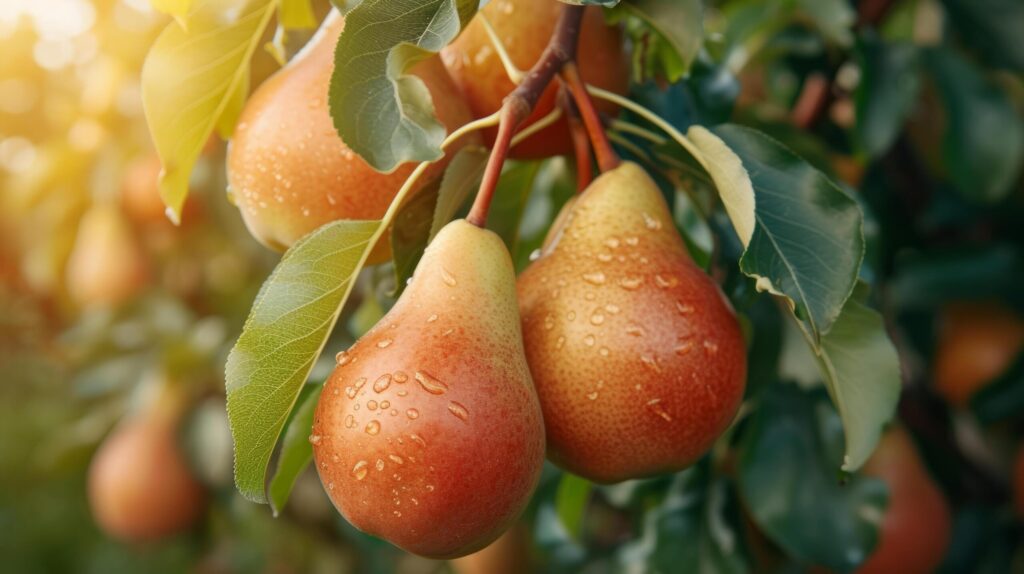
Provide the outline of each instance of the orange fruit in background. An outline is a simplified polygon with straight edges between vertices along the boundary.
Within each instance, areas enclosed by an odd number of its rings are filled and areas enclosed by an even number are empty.
[[[941,313],[938,338],[934,361],[934,373],[936,389],[952,406],[965,407],[974,394],[980,390],[1009,367],[1024,347],[1024,321],[1011,309],[997,303],[987,302],[983,303],[958,303],[947,306]]]

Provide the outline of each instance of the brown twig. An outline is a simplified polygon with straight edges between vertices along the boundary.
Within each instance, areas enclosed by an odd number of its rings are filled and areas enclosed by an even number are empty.
[[[577,187],[577,192],[580,193],[588,187],[593,178],[591,159],[591,150],[589,138],[578,108],[572,98],[563,82],[558,95],[558,104],[563,110],[568,122],[576,161]]]
[[[613,169],[619,165],[621,161],[609,142],[599,115],[596,109],[576,66],[574,61],[569,61],[562,68],[561,77],[569,89],[578,108],[591,141],[601,171],[606,172]]]
[[[517,129],[533,109],[541,95],[558,72],[568,63],[575,59],[584,7],[566,5],[562,9],[555,31],[538,61],[526,74],[523,80],[504,100],[498,134],[498,138],[489,158],[482,181],[475,200],[466,220],[480,227],[484,227],[492,198],[508,151],[508,144]]]

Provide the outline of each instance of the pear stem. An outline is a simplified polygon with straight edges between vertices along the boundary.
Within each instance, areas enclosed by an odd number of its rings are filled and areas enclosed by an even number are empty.
[[[605,133],[603,125],[585,84],[574,61],[565,63],[561,71],[561,77],[568,87],[575,101],[594,150],[601,172],[607,172],[617,167],[622,162],[612,147]]]
[[[563,82],[558,94],[559,107],[564,110],[569,124],[576,162],[577,186],[577,193],[583,192],[589,185],[593,178],[591,163],[591,151],[590,142],[578,108],[566,88]]]
[[[564,5],[554,32],[541,56],[535,64],[524,76],[521,83],[505,98],[502,107],[497,137],[486,167],[481,184],[466,221],[481,228],[485,226],[490,206],[512,138],[520,124],[529,116],[540,97],[557,73],[574,60],[581,28],[584,6]]]

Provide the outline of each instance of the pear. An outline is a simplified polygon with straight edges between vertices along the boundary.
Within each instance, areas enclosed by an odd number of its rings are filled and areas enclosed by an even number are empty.
[[[876,451],[865,466],[864,473],[882,479],[889,488],[889,501],[880,529],[878,542],[873,552],[857,571],[860,574],[880,574],[894,572],[910,574],[934,572],[942,562],[951,539],[951,517],[948,503],[922,462],[910,436],[901,428],[895,427],[884,434]]]
[[[388,174],[378,172],[353,152],[338,136],[329,112],[328,91],[334,63],[334,50],[345,21],[336,11],[332,11],[316,34],[296,57],[255,91],[242,112],[228,151],[228,178],[232,195],[248,228],[255,238],[272,249],[283,251],[300,238],[325,224],[339,219],[372,220],[381,217],[415,166],[407,162]],[[435,56],[416,64],[411,72],[423,80],[431,94],[440,121],[451,131],[472,120],[469,110],[439,58]],[[433,164],[413,191],[417,192],[443,173],[448,160],[444,159]],[[371,263],[389,259],[388,239],[383,239],[371,257]],[[459,143],[445,154],[450,159]],[[352,109],[340,113],[356,113]]]
[[[353,526],[413,553],[433,558],[453,558],[479,550],[500,536],[523,510],[539,479],[545,448],[541,410],[524,355],[511,259],[499,236],[458,219],[444,227],[427,249],[410,284],[394,307],[348,351],[337,354],[338,366],[325,384],[315,414],[311,439],[318,473],[334,505]]]
[[[103,531],[113,538],[131,542],[151,541],[167,537],[187,529],[201,517],[206,507],[206,490],[191,471],[178,442],[177,431],[185,405],[179,392],[165,386],[159,395],[137,412],[128,416],[103,442],[91,462],[88,477],[88,497],[94,518]]]
[[[67,288],[70,296],[79,306],[112,306],[124,303],[138,294],[146,285],[149,278],[148,263],[128,222],[118,207],[114,204],[100,203],[90,208],[82,218],[66,269]]]
[[[973,396],[1007,369],[1024,347],[1024,322],[1013,309],[994,302],[959,302],[947,306],[942,312],[934,363],[934,371],[936,390],[949,404],[959,408],[965,408]]]
[[[657,186],[638,165],[626,162],[598,177],[559,218],[563,223],[553,226],[539,256],[519,278],[518,287],[526,353],[544,413],[550,458],[565,469],[594,481],[606,483],[682,470],[702,456],[731,422],[743,397],[746,374],[745,346],[736,317],[717,285],[691,260]]]
[[[496,112],[500,108],[506,95],[515,88],[504,67],[482,20],[486,18],[496,31],[513,63],[521,70],[529,70],[540,58],[555,28],[563,3],[548,0],[492,0],[486,4],[455,41],[441,51],[444,63],[477,118]],[[623,95],[628,92],[630,73],[630,56],[619,28],[607,24],[600,8],[592,5],[586,9],[581,26],[578,52],[583,56],[578,62],[582,78],[589,84]],[[511,150],[510,158],[541,158],[572,153],[573,148],[567,121],[563,119],[530,137]],[[528,125],[547,115],[554,109],[558,87],[554,82],[545,89],[524,125]],[[618,107],[600,99],[595,103],[600,111],[609,115],[617,113]],[[493,143],[497,129],[492,127],[486,131],[489,143]]]

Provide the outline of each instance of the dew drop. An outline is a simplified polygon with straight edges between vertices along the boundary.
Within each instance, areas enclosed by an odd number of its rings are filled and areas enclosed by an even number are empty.
[[[648,229],[653,230],[659,230],[663,227],[660,221],[654,218],[645,212],[643,212],[642,215],[644,219],[645,225]]]
[[[660,417],[666,421],[671,422],[672,418],[661,405],[661,398],[656,398],[647,402],[647,407],[653,412]]]
[[[670,275],[666,277],[660,275],[655,275],[655,282],[660,288],[665,289],[675,287],[678,283],[678,279],[674,276]]]
[[[420,446],[424,448],[427,446],[425,440],[417,434],[409,434],[409,439],[416,443]]]
[[[636,276],[630,276],[621,278],[618,283],[623,288],[627,290],[635,290],[641,287],[643,281],[642,277]]]
[[[641,355],[640,359],[644,364],[647,367],[651,369],[655,372],[661,373],[660,365],[658,365],[657,360],[653,357],[649,355]]]
[[[336,354],[335,358],[338,366],[343,366],[350,362],[351,358],[346,351],[341,351]]]
[[[438,395],[442,394],[447,390],[448,386],[441,381],[427,373],[422,371],[417,371],[414,375],[415,380],[419,383],[422,388],[431,394]]]
[[[393,455],[388,455],[388,458],[393,462],[400,465],[404,464],[404,459],[397,455],[395,455],[391,454]]]
[[[396,371],[393,376],[393,380],[395,383],[402,384],[408,381],[408,375],[402,371]]]
[[[360,377],[362,378],[357,379],[353,384],[354,389],[357,391],[359,390],[366,384],[367,380],[365,377]]]
[[[317,445],[321,442],[322,438],[320,435],[313,434],[308,437],[309,442],[313,445]]]
[[[693,345],[691,342],[684,342],[675,347],[674,352],[678,355],[685,355],[689,353],[692,349]]]
[[[442,268],[441,273],[442,279],[445,284],[452,287],[456,286],[457,282],[456,278],[446,269]]]
[[[626,333],[632,336],[636,336],[641,337],[645,335],[645,331],[642,327],[635,325],[629,325],[625,330]]]
[[[530,253],[529,258],[530,262],[535,261],[539,259],[541,255],[541,250],[539,249],[535,249]]]
[[[467,409],[462,405],[457,402],[453,401],[449,403],[448,408],[449,412],[458,418],[464,421],[467,420],[469,414]]]
[[[415,419],[419,417],[419,412],[417,409],[411,408],[406,411],[407,418],[411,419]]]
[[[398,411],[397,409],[393,409],[389,411],[390,416],[396,416],[398,415]]]
[[[380,402],[380,407],[382,410],[387,409],[390,407],[390,402],[386,400],[384,400]]]
[[[604,244],[611,249],[615,249],[619,247],[620,241],[616,238],[612,237],[606,240],[605,240]]]
[[[554,316],[549,312],[544,319],[544,326],[545,330],[549,330],[553,329],[554,325]]]
[[[355,427],[356,426],[356,422],[353,415],[352,416],[351,414],[346,416],[345,421],[345,427],[350,429]]]
[[[561,349],[564,345],[565,341],[565,337],[561,336],[557,339],[556,344],[556,349]]]
[[[605,320],[605,316],[599,311],[595,311],[590,318],[590,322],[594,325],[599,325],[603,324]]]
[[[376,470],[379,471],[383,471],[385,464],[383,460],[381,459],[377,459],[375,466]]]
[[[604,273],[600,272],[595,272],[593,273],[586,273],[582,275],[582,276],[585,281],[594,285],[602,285],[606,283],[606,277]]]
[[[367,476],[368,470],[368,463],[364,460],[359,460],[354,466],[351,473],[357,480],[363,480]]]
[[[597,399],[598,397],[598,392],[595,391],[587,394],[587,398],[592,401]]]
[[[616,314],[620,312],[621,308],[618,306],[613,304],[609,304],[605,306],[605,310],[610,313],[612,314]]]
[[[369,400],[366,404],[368,410],[373,411],[377,410],[378,406],[378,404],[376,400]]]
[[[432,492],[436,489],[435,488],[433,485],[429,485],[429,484],[425,486],[425,488],[427,491],[428,492]]]
[[[703,347],[708,354],[713,355],[717,353],[718,349],[718,344],[712,341],[706,340],[703,343]]]
[[[383,340],[377,342],[376,346],[379,348],[385,348],[391,345],[393,341],[392,339],[388,338],[384,339],[381,339]]]
[[[594,346],[596,342],[596,339],[594,335],[590,334],[589,334],[584,337],[584,343],[588,346]]]
[[[567,318],[570,322],[575,320],[575,319],[577,315],[575,311],[571,311],[567,313]]]
[[[431,323],[436,321],[438,319],[438,315],[436,314],[431,314],[426,321],[427,323]]]
[[[447,336],[454,332],[454,330],[453,328],[449,328],[442,333],[442,336]]]
[[[683,315],[690,314],[694,312],[694,307],[691,305],[682,303],[677,301],[676,306],[678,312]]]
[[[392,381],[392,374],[384,374],[375,381],[372,388],[376,393],[380,393],[386,390],[390,385]]]
[[[625,243],[630,246],[637,246],[639,242],[639,238],[634,236],[633,237],[629,237],[625,238]]]
[[[608,347],[602,347],[598,350],[600,355],[605,357],[609,356],[610,352],[610,351]]]
[[[410,498],[410,502],[414,504],[412,505],[419,505],[419,503],[417,499],[413,497],[414,498]]]
[[[408,391],[407,391],[403,389],[398,391],[397,394],[400,397],[404,397],[408,395]]]
[[[367,434],[372,435],[377,435],[380,430],[380,423],[376,420],[371,420],[366,426],[364,430]]]

